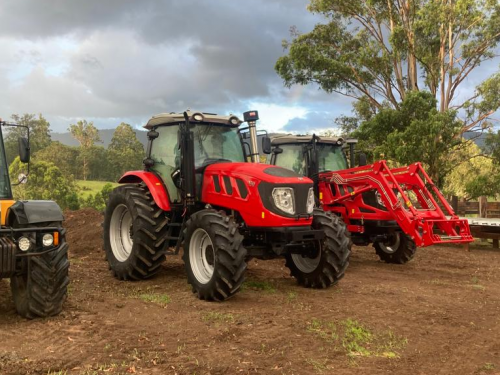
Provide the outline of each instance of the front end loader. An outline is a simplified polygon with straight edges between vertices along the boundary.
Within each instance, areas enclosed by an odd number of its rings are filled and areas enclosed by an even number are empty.
[[[111,193],[105,213],[104,226],[104,248],[110,268],[116,277],[123,280],[137,280],[151,277],[158,272],[165,257],[178,254],[181,247],[188,281],[199,299],[222,301],[235,295],[243,283],[249,258],[270,259],[281,257],[286,259],[286,265],[299,284],[306,287],[325,288],[337,283],[344,275],[349,259],[349,241],[345,225],[339,217],[315,207],[313,183],[310,179],[287,169],[259,163],[256,131],[257,111],[249,111],[243,116],[249,127],[239,127],[243,122],[236,116],[222,116],[206,113],[187,111],[183,113],[165,113],[152,117],[146,125],[149,140],[143,170],[126,172],[119,181],[121,185]],[[267,138],[264,143],[266,149],[271,147]]]
[[[444,243],[468,243],[473,241],[467,221],[457,217],[448,203],[419,162],[406,167],[391,169],[384,160],[349,169],[346,155],[343,149],[345,143],[342,138],[315,136],[282,135],[274,137],[271,142],[274,147],[270,161],[274,165],[290,168],[301,174],[308,176],[314,181],[314,189],[317,202],[325,211],[334,213],[343,219],[351,235],[352,243],[359,245],[367,245],[373,243],[376,252],[384,262],[403,264],[413,259],[417,248]],[[354,140],[349,140],[352,167],[354,163]]]

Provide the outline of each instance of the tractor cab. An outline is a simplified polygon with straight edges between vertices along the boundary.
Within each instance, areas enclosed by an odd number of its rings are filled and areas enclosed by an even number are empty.
[[[224,116],[188,111],[187,114],[190,119],[190,129],[193,138],[194,166],[197,191],[201,192],[201,175],[205,168],[214,163],[229,162],[245,162],[245,155],[238,126],[243,122],[235,116]],[[183,114],[167,113],[162,113],[151,118],[144,127],[149,130],[148,135],[150,142],[148,149],[149,154],[145,165],[160,177],[166,186],[171,203],[181,203],[182,198],[179,189],[181,185],[181,152],[180,135],[181,127],[185,125],[185,120]]]
[[[282,135],[271,138],[271,143],[274,148],[272,149],[271,164],[290,169],[297,173],[312,177],[318,173],[341,170],[348,168],[346,156],[343,150],[344,140],[339,137],[328,137],[312,135]]]

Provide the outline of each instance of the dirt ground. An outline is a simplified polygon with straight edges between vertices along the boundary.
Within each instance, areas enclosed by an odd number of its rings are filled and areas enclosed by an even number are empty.
[[[53,319],[26,321],[15,314],[7,280],[0,283],[0,374],[284,374],[500,374],[500,252],[475,246],[469,254],[459,247],[434,247],[418,250],[415,260],[404,266],[391,265],[380,262],[371,247],[355,247],[346,277],[336,286],[327,290],[310,290],[299,287],[289,275],[283,261],[251,261],[244,290],[225,303],[210,303],[197,300],[187,284],[181,257],[169,257],[158,276],[151,280],[138,282],[120,282],[111,276],[101,250],[101,215],[91,209],[66,214],[71,256],[71,285],[63,313]]]

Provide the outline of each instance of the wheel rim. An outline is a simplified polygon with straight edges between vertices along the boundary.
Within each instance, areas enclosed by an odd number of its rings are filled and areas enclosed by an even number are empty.
[[[391,254],[395,253],[398,249],[400,245],[401,241],[400,238],[400,234],[396,234],[398,233],[392,235],[389,241],[385,243],[380,242],[379,244],[381,249],[386,253]]]
[[[132,233],[132,217],[126,205],[120,204],[114,210],[111,218],[110,229],[110,241],[112,252],[116,259],[120,262],[124,262],[129,258],[132,251],[133,244]]]
[[[215,260],[215,250],[211,238],[205,230],[201,228],[197,228],[193,233],[189,245],[189,256],[191,269],[196,279],[202,284],[207,284],[210,280],[214,272]]]
[[[306,273],[311,273],[316,270],[320,262],[321,258],[321,250],[319,250],[317,256],[314,258],[307,257],[303,256],[300,254],[291,254],[292,259],[295,265],[301,272]]]

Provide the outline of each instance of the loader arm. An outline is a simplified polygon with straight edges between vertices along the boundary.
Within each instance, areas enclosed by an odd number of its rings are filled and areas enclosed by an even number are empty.
[[[333,172],[323,173],[320,178],[321,189],[320,201],[327,209],[342,215],[347,224],[350,231],[363,233],[365,222],[369,220],[386,222],[395,221],[401,229],[421,247],[442,243],[467,243],[473,241],[467,221],[459,218],[429,176],[418,162],[406,167],[390,169],[385,161],[379,161],[371,165]],[[364,198],[368,192],[374,192],[380,204],[374,205],[368,205]]]

